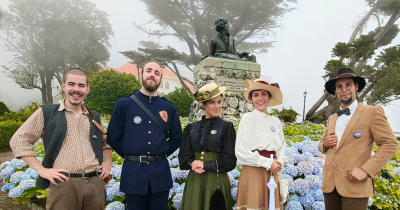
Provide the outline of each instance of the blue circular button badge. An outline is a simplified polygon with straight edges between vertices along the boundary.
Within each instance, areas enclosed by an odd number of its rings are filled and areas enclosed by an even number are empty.
[[[217,132],[217,130],[211,130],[211,134],[216,134]]]
[[[273,126],[270,127],[270,128],[272,132],[276,132],[276,128]]]
[[[133,121],[135,122],[133,123],[140,124],[142,120],[141,117],[137,116],[136,116]]]
[[[358,130],[354,132],[353,136],[356,138],[360,138],[362,135],[361,131]]]

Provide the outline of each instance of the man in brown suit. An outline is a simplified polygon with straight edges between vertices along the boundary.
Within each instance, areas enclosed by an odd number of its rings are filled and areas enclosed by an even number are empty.
[[[397,140],[385,116],[384,111],[381,107],[369,106],[358,103],[355,93],[360,91],[364,88],[366,83],[364,78],[356,75],[353,70],[347,68],[343,68],[339,70],[336,78],[328,81],[325,85],[326,90],[332,95],[336,95],[340,102],[340,110],[329,117],[324,136],[319,145],[319,150],[327,155],[323,172],[322,188],[324,195],[326,210],[367,210],[368,198],[374,196],[374,185],[373,178],[395,154],[398,148]],[[380,147],[372,158],[371,156],[372,150],[374,143]]]

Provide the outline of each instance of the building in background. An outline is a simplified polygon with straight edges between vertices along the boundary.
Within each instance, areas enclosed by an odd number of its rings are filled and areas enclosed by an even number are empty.
[[[159,93],[167,94],[175,90],[175,88],[181,88],[182,86],[176,74],[173,73],[167,69],[163,68],[163,75],[161,84],[158,90],[158,94]],[[128,62],[116,71],[123,73],[132,74],[136,77],[140,79],[138,76],[138,70],[136,64],[133,64]],[[185,81],[184,80],[185,83],[193,93],[194,92],[194,88],[189,82]]]

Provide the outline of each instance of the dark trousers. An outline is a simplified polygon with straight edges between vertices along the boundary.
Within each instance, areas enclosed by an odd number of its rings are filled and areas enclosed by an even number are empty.
[[[332,193],[324,193],[324,197],[325,205],[326,210],[366,210],[368,205],[368,197],[364,198],[354,198],[344,197],[339,194],[335,188]]]
[[[62,183],[60,183],[56,186],[52,184],[50,185],[46,204],[46,209],[49,210],[104,210],[105,199],[106,197],[105,185],[104,181],[98,177],[86,178],[77,178],[73,177]]]
[[[126,195],[125,193],[128,210],[167,210],[168,206],[168,201],[169,191],[168,191],[152,194],[150,183],[149,182],[148,193],[147,195],[127,194]]]

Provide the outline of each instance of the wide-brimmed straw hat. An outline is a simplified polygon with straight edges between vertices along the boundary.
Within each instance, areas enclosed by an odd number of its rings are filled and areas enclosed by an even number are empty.
[[[260,79],[250,80],[245,80],[246,89],[244,91],[244,95],[246,99],[249,103],[253,103],[252,102],[249,97],[249,95],[252,91],[257,90],[266,90],[271,94],[271,98],[269,99],[268,106],[269,107],[277,105],[282,104],[282,93],[277,83],[273,83],[269,84],[265,79],[259,78]]]
[[[353,78],[358,85],[358,89],[357,92],[360,92],[365,87],[366,83],[365,79],[362,77],[355,74],[354,70],[353,70],[349,68],[341,68],[338,72],[336,77],[335,78],[330,80],[325,83],[325,88],[330,94],[335,95],[335,91],[336,89],[335,85],[337,80],[339,79],[348,78]]]
[[[217,87],[219,86],[215,83],[209,83],[200,88],[194,95],[194,98],[197,102],[201,102],[206,101],[212,99],[225,92],[226,88],[227,87]]]

